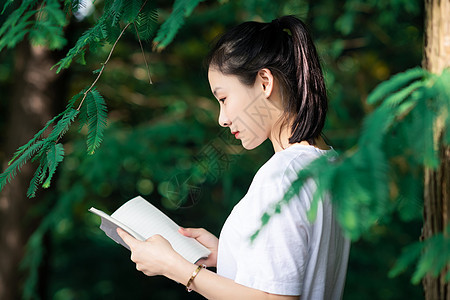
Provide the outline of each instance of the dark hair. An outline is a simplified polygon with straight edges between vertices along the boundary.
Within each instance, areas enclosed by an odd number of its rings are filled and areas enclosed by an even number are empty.
[[[254,85],[258,71],[264,68],[268,68],[280,85],[286,122],[293,120],[289,142],[293,143],[305,140],[312,144],[321,133],[324,125],[327,109],[327,98],[324,80],[316,49],[304,23],[293,16],[283,16],[269,23],[247,22],[238,25],[222,35],[210,52],[206,62],[208,66],[215,68],[226,75],[236,75],[244,85]]]

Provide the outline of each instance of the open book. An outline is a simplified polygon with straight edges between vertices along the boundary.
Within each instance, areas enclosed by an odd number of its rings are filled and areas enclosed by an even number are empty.
[[[178,231],[179,226],[162,212],[143,198],[139,196],[126,202],[110,216],[102,211],[92,207],[88,210],[101,217],[101,223],[100,228],[105,232],[107,236],[129,249],[117,233],[116,229],[119,227],[126,231],[137,239],[144,241],[153,235],[159,234],[169,241],[173,248],[177,252],[193,264],[200,259],[208,256],[211,252],[196,240],[182,235]]]

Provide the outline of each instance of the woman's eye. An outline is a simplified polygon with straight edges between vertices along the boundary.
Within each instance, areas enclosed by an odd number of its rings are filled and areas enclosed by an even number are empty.
[[[220,98],[219,101],[220,102],[224,103],[226,98],[224,97],[225,98]]]

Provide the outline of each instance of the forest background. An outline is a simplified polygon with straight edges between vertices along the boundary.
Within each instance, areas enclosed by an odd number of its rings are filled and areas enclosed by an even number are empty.
[[[330,107],[325,133],[331,145],[340,152],[351,149],[357,142],[364,118],[374,110],[374,106],[367,103],[366,98],[376,85],[397,73],[421,64],[423,53],[424,4],[420,1],[348,1],[275,1],[253,0],[249,1],[204,1],[199,4],[181,27],[174,40],[162,51],[153,51],[151,42],[144,40],[142,49],[132,30],[127,31],[119,41],[96,87],[103,96],[108,108],[108,120],[102,144],[92,156],[86,153],[87,128],[72,128],[62,141],[65,155],[48,189],[38,190],[35,198],[25,199],[12,215],[2,215],[2,235],[17,236],[17,243],[27,244],[19,269],[13,272],[0,271],[12,297],[52,299],[144,299],[201,299],[194,293],[188,295],[180,285],[160,277],[149,278],[136,271],[127,251],[110,240],[98,229],[99,219],[86,211],[92,206],[111,212],[127,200],[139,194],[158,206],[179,224],[186,227],[203,227],[218,235],[225,219],[233,207],[245,193],[255,172],[274,153],[269,142],[252,151],[240,151],[217,124],[218,106],[209,89],[203,60],[214,38],[232,26],[247,20],[270,21],[278,16],[294,14],[308,24],[321,57],[329,94]],[[64,30],[67,42],[61,50],[49,51],[25,41],[0,53],[0,161],[5,169],[16,148],[27,142],[52,117],[63,110],[70,98],[92,83],[111,49],[111,43],[87,51],[85,56],[57,75],[49,68],[56,63],[101,14],[104,2],[96,1],[94,6],[73,15]],[[419,239],[422,225],[422,203],[418,198],[404,215],[394,212],[370,227],[352,245],[344,299],[424,299],[422,285],[411,283],[412,267],[394,277],[388,275],[404,247]],[[25,168],[1,195],[14,194],[16,199],[25,198],[32,173]],[[157,1],[158,25],[168,18],[173,7],[170,1]],[[202,170],[186,194],[182,183],[198,170]],[[217,150],[223,144],[233,145],[234,153],[223,153]],[[410,187],[418,194],[422,194],[423,186]],[[1,25],[8,15],[8,9],[0,18]],[[30,112],[38,111],[40,116],[30,118]],[[25,229],[20,234],[14,224]],[[148,71],[153,83],[149,84]]]

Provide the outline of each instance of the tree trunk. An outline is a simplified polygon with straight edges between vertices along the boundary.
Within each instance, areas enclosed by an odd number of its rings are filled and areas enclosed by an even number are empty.
[[[440,156],[440,165],[437,170],[425,169],[424,194],[424,223],[422,237],[426,239],[438,233],[450,234],[450,232],[445,232],[445,228],[449,224],[450,208],[449,200],[450,186],[450,147],[442,145],[442,137],[444,120],[445,116],[438,120],[435,125],[434,140]],[[450,67],[450,0],[425,0],[425,47],[424,52],[423,67],[434,73],[439,74],[446,68]],[[423,281],[425,296],[426,300],[450,300],[450,283],[445,281],[445,276],[449,269],[448,265],[437,278],[426,276]]]
[[[15,57],[14,84],[11,88],[9,103],[9,111],[2,114],[7,118],[7,139],[5,143],[5,157],[10,158],[16,149],[24,144],[38,132],[52,116],[54,112],[52,108],[58,103],[57,98],[61,85],[54,71],[50,71],[50,67],[56,62],[49,51],[44,48],[31,46],[27,43],[23,43],[15,48]],[[19,269],[19,265],[24,253],[26,243],[30,235],[34,230],[38,221],[30,210],[40,198],[28,199],[26,195],[29,183],[36,167],[28,163],[10,184],[6,185],[0,195],[0,299],[5,300],[21,299],[21,285],[24,275]],[[3,166],[3,171],[7,167],[6,162]]]

